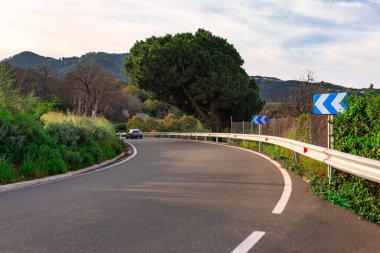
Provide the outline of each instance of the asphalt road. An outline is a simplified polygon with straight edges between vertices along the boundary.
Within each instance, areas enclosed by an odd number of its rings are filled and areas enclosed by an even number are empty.
[[[263,232],[250,252],[380,252],[380,227],[358,219],[356,215],[307,193],[307,185],[298,177],[290,173],[293,189],[289,200],[282,214],[272,214],[284,190],[284,179],[279,169],[269,161],[255,154],[225,146],[177,140],[144,139],[130,141],[138,151],[136,156],[122,164],[108,169],[38,186],[0,193],[0,252],[164,252],[193,252],[198,253],[247,252],[237,248],[253,232]]]

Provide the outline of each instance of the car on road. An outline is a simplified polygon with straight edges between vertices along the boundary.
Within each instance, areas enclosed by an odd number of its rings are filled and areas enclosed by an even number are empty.
[[[130,129],[126,136],[127,140],[128,138],[132,139],[139,138],[143,138],[143,133],[138,129]]]

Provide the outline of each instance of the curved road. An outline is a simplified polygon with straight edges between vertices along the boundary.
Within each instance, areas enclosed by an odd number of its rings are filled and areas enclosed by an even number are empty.
[[[289,200],[282,214],[272,213],[284,191],[284,179],[279,169],[269,161],[257,155],[241,150],[220,145],[164,139],[131,140],[138,152],[135,157],[121,164],[108,169],[42,185],[0,193],[0,252],[164,252],[226,253],[260,252],[380,252],[380,227],[358,219],[356,215],[313,196],[307,192],[307,185],[298,177],[291,174],[293,189]]]

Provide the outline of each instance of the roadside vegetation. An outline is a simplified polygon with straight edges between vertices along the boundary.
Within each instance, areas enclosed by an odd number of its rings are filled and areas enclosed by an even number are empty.
[[[334,169],[334,180],[330,185],[327,175],[327,165],[301,155],[298,165],[295,160],[294,152],[286,149],[268,144],[263,144],[262,152],[269,155],[274,159],[280,162],[284,168],[293,171],[304,178],[308,182],[309,190],[318,196],[350,210],[363,218],[378,224],[380,224],[380,184],[366,180]],[[334,149],[372,159],[380,160],[380,95],[376,94],[367,94],[366,96],[350,95],[348,100],[349,110],[336,116],[334,120]],[[310,138],[309,122],[310,118],[308,114],[303,114],[298,117],[296,125],[286,133],[286,138],[294,139],[304,142],[308,142]],[[242,146],[249,149],[258,150],[258,144],[254,142],[233,141],[233,145]]]
[[[179,117],[171,113],[169,113],[163,120],[162,122],[157,122],[154,118],[148,117],[143,120],[137,116],[133,116],[127,123],[127,130],[137,128],[144,132],[204,132],[209,130],[204,128],[202,124],[199,120],[192,116],[184,115]]]
[[[62,173],[91,165],[116,156],[123,150],[123,144],[116,137],[113,125],[104,119],[95,117],[77,116],[49,112],[56,107],[56,99],[43,99],[36,97],[32,94],[22,95],[19,89],[15,88],[15,78],[12,70],[7,64],[0,64],[0,184],[4,184]]]

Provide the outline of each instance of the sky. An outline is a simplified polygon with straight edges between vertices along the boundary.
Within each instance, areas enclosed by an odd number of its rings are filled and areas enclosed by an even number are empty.
[[[195,33],[198,28],[203,28],[218,36],[225,38],[237,49],[245,62],[243,66],[248,74],[275,77],[285,80],[302,78],[306,70],[313,70],[316,81],[324,81],[348,87],[367,88],[372,83],[375,88],[380,88],[380,0],[365,0],[361,1],[349,0],[342,1],[324,0],[203,0],[28,0],[0,0],[0,60],[24,51],[31,51],[41,55],[57,58],[83,55],[89,52],[127,53],[135,42],[149,37],[188,32]]]

